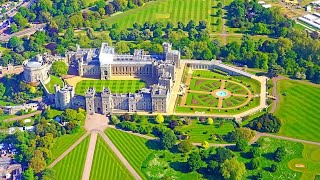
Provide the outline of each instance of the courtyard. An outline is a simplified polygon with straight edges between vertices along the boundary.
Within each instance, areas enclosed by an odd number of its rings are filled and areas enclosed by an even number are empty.
[[[234,114],[242,112],[250,109],[259,105],[260,99],[259,100],[260,87],[260,83],[253,79],[241,76],[229,76],[223,72],[212,70],[189,70],[185,83],[186,88],[183,95],[179,97],[177,103],[176,112],[197,112],[220,113]]]

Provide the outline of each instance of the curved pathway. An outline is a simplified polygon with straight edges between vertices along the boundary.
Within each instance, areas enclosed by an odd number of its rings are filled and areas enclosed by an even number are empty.
[[[281,80],[286,78],[282,76],[277,76],[279,77],[272,78],[273,85],[272,90],[272,94],[276,99],[273,103],[272,108],[270,112],[270,113],[274,113],[276,111],[277,105],[278,104],[280,100],[280,96],[277,93],[277,83],[280,79]]]

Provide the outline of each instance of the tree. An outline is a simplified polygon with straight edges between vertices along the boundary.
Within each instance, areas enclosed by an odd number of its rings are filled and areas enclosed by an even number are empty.
[[[44,170],[43,170],[41,174],[41,180],[53,180],[57,179],[55,177],[55,171],[52,169],[48,168]]]
[[[209,147],[209,143],[207,141],[203,141],[202,145],[201,146],[205,149],[207,149]]]
[[[249,125],[250,128],[261,132],[268,132],[275,133],[279,132],[279,131],[281,127],[281,123],[280,119],[275,116],[271,114],[265,114],[253,120]]]
[[[231,159],[229,160],[230,159],[225,160],[221,165],[221,172],[222,176],[226,179],[239,180],[241,180],[246,172],[246,169],[244,163],[237,161],[236,157]]]
[[[115,44],[115,49],[118,54],[122,54],[127,53],[131,50],[130,49],[128,45],[125,41],[120,41]]]
[[[245,151],[248,146],[248,141],[244,139],[239,139],[236,143],[236,149],[239,151]]]
[[[274,64],[276,65],[271,65],[273,66],[269,68],[268,71],[268,76],[271,78],[276,77],[281,74],[284,74],[284,70],[283,67],[280,66],[280,65]]]
[[[212,125],[213,123],[213,119],[211,117],[207,119],[207,123],[208,125]]]
[[[162,136],[161,135],[160,142],[161,144],[164,149],[169,149],[173,147],[175,145],[177,138],[173,131],[171,130],[167,130],[167,132],[166,130]]]
[[[22,176],[24,180],[34,180],[35,178],[34,177],[34,173],[33,169],[29,167],[29,168],[22,173]]]
[[[194,171],[199,169],[202,165],[203,162],[202,161],[199,153],[197,152],[192,152],[189,157],[187,161],[188,167],[190,171]]]
[[[259,158],[253,158],[252,160],[251,158],[250,165],[251,169],[253,170],[259,168],[261,164],[261,162]]]
[[[158,114],[155,120],[158,124],[160,124],[164,122],[164,118],[163,115],[159,114]]]
[[[30,162],[29,167],[33,169],[35,173],[38,173],[45,169],[46,165],[46,162],[44,157],[43,156],[43,152],[39,150],[36,150],[34,153],[34,155]]]
[[[285,147],[281,146],[277,148],[274,154],[274,158],[276,161],[281,162],[284,158],[286,155],[286,151]]]
[[[6,90],[6,88],[3,83],[0,83],[0,97],[4,97],[3,96]]]
[[[261,156],[261,151],[259,147],[251,147],[250,152],[252,158],[256,158]]]
[[[60,77],[67,74],[68,72],[68,67],[66,63],[62,61],[56,61],[52,63],[52,74],[53,74]]]
[[[116,125],[120,123],[120,121],[117,116],[113,115],[111,117],[111,123],[114,125]]]
[[[18,37],[14,36],[10,38],[8,42],[8,47],[13,48],[14,48],[20,45],[21,43],[20,39]]]
[[[105,8],[106,13],[109,15],[113,14],[115,10],[113,5],[110,3],[108,3]]]
[[[178,145],[178,150],[183,153],[186,153],[191,151],[193,147],[190,141],[186,140],[187,141],[181,141]]]
[[[271,173],[272,172],[276,172],[278,168],[277,165],[278,164],[272,164],[270,168]]]
[[[234,157],[234,154],[230,150],[223,147],[218,147],[216,150],[216,154],[214,154],[214,160],[218,161],[220,163],[224,162],[225,160],[230,159]]]
[[[219,173],[219,168],[220,166],[218,162],[213,160],[210,160],[207,166],[208,172],[212,173],[210,174],[215,174]]]

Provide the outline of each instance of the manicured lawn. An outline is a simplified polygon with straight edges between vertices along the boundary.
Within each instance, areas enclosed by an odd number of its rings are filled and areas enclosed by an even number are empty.
[[[200,175],[194,172],[188,173],[184,173],[180,171],[185,168],[185,163],[188,156],[181,156],[181,154],[172,153],[168,151],[156,151],[151,149],[158,149],[158,145],[143,138],[135,136],[119,130],[109,128],[105,131],[108,136],[124,156],[133,167],[139,174],[143,179],[161,179],[166,176],[169,179],[199,179]]]
[[[277,105],[277,109],[275,113],[276,116],[279,117],[282,122],[282,126],[279,133],[281,135],[288,136],[301,139],[320,142],[320,122],[319,118],[320,110],[320,86],[304,83],[300,81],[292,80],[280,80],[277,84],[277,92],[280,96],[280,101]]]
[[[85,94],[88,88],[93,87],[96,89],[96,92],[102,92],[102,88],[105,87],[105,88],[109,87],[112,93],[130,93],[128,92],[134,93],[140,89],[146,86],[146,84],[144,81],[136,80],[83,80],[79,82],[76,87],[76,94],[83,95]]]
[[[146,3],[144,6],[135,8],[135,9],[120,13],[107,18],[106,19],[110,24],[117,23],[121,29],[128,28],[132,28],[133,23],[138,23],[142,24],[148,21],[153,22],[161,22],[165,23],[169,21],[177,26],[177,22],[180,21],[187,23],[191,20],[193,20],[197,23],[201,20],[206,20],[212,31],[221,31],[221,26],[216,26],[216,20],[221,17],[216,17],[216,12],[218,8],[216,6],[218,2],[210,0],[157,0],[157,1]]]
[[[59,157],[64,151],[65,151],[74,143],[84,134],[85,134],[85,130],[81,128],[80,130],[73,134],[68,134],[62,135],[62,136],[55,139],[54,145],[51,152],[52,154],[52,161]]]
[[[230,122],[224,122],[222,126],[220,128],[219,126],[219,122],[215,121],[214,120],[214,124],[210,125],[205,124],[194,120],[191,125],[177,126],[176,129],[181,131],[185,133],[190,136],[190,141],[193,142],[198,142],[202,143],[203,141],[214,142],[219,142],[211,138],[210,139],[211,135],[216,134],[223,135],[234,130],[234,127],[230,119]]]
[[[59,77],[51,75],[50,78],[50,82],[45,85],[48,90],[50,93],[54,93],[54,86],[55,84],[59,84],[62,89],[63,85],[63,82]]]
[[[247,167],[247,171],[246,176],[247,178],[251,179],[252,176],[257,174],[258,172],[262,172],[263,176],[263,179],[299,179],[301,173],[291,170],[287,163],[293,159],[302,157],[302,153],[304,146],[300,143],[283,140],[271,138],[262,138],[264,142],[262,147],[260,147],[262,154],[260,158],[261,164],[258,169],[251,170],[249,163],[251,159],[249,155],[249,150],[242,152],[235,152],[238,158],[237,159],[245,163]],[[285,157],[281,162],[277,162],[273,160],[273,156],[276,149],[281,146],[284,146],[286,149],[286,153]],[[270,172],[269,169],[272,164],[276,164],[278,168],[276,172]]]
[[[5,115],[0,115],[0,121],[3,120],[17,116],[15,115],[7,115],[3,114]]]
[[[105,131],[107,133],[106,134],[111,140],[123,155],[143,179],[147,179],[146,175],[142,172],[142,163],[145,161],[149,154],[153,152],[153,150],[147,146],[149,140],[139,137],[123,132],[122,131],[109,128]]]
[[[302,178],[303,179],[314,179],[316,175],[320,175],[320,146],[305,144],[304,147],[303,151],[302,158],[300,158],[294,159],[289,162],[289,167],[294,170],[303,173]],[[306,167],[296,167],[296,164],[301,164],[305,166]]]
[[[132,175],[130,173],[114,153],[108,146],[102,138],[101,136],[98,136],[97,142],[95,150],[93,162],[90,177],[90,179],[94,180],[111,179],[121,179],[125,180],[134,179]]]
[[[15,103],[11,102],[1,99],[0,100],[0,106],[10,106],[17,105]]]
[[[60,180],[65,179],[67,179],[80,180],[82,176],[85,163],[86,156],[88,148],[90,137],[88,136],[74,149],[65,157],[57,164],[52,168],[55,172],[55,178]]]

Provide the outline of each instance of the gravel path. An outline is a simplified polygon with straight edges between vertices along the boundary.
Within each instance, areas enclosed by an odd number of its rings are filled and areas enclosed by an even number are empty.
[[[3,120],[5,122],[9,122],[13,121],[22,120],[28,118],[29,118],[35,115],[40,114],[43,112],[39,110],[37,111],[36,111],[32,113],[23,115],[10,118]]]
[[[277,83],[280,79],[281,80],[286,78],[282,76],[280,76],[272,78],[273,85],[272,90],[272,95],[277,98],[276,99],[273,103],[272,108],[270,112],[270,113],[274,113],[277,107],[278,102],[280,101],[280,97],[277,93]]]
[[[97,131],[93,131],[91,134],[91,136],[89,144],[86,158],[85,165],[82,177],[82,180],[89,180],[90,176],[91,169],[94,155],[96,144],[98,132]]]

